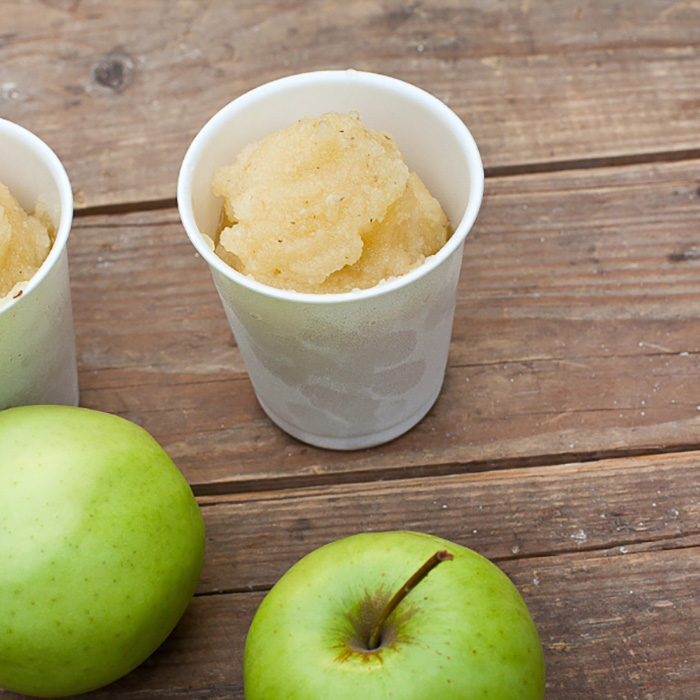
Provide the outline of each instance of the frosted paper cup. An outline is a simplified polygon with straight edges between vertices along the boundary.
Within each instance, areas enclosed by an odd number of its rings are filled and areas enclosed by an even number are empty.
[[[324,448],[351,449],[373,446],[395,438],[419,422],[435,402],[442,386],[448,353],[464,241],[477,215],[483,194],[483,169],[477,146],[465,125],[444,103],[420,89],[393,78],[350,70],[313,72],[280,79],[248,92],[223,108],[201,130],[186,153],[178,180],[178,204],[183,225],[195,248],[207,262],[262,409],[278,426],[302,441]],[[410,169],[416,171],[432,194],[440,201],[455,231],[444,247],[417,269],[367,290],[335,294],[311,294],[280,290],[257,282],[227,266],[207,245],[201,233],[215,239],[223,202],[210,191],[215,168],[233,163],[242,147],[300,119],[330,111],[358,111],[366,127],[391,132]]]
[[[0,118],[0,181],[4,183],[26,211],[33,213],[39,200],[46,206],[55,228],[55,239],[48,257],[18,297],[8,302],[0,302],[0,409],[14,406],[45,403],[77,405],[79,396],[74,332],[71,303],[66,245],[72,222],[73,200],[69,179],[59,159],[49,147],[35,135],[13,123]]]

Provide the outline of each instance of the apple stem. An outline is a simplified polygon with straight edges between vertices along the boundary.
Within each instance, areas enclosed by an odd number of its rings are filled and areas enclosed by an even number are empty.
[[[379,645],[380,636],[383,624],[390,615],[411,590],[427,576],[430,571],[443,561],[452,560],[455,556],[446,550],[440,550],[434,554],[413,574],[409,578],[387,603],[377,618],[373,626],[369,636],[367,647],[370,650],[376,649]]]

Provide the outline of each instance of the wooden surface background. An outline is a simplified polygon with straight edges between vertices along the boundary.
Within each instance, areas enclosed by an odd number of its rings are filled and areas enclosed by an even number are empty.
[[[247,626],[265,592],[295,560],[322,543],[359,531],[405,528],[429,531],[473,548],[497,562],[520,588],[540,631],[548,666],[547,700],[696,700],[700,695],[700,160],[700,2],[696,0],[519,0],[327,1],[4,0],[0,14],[0,115],[37,132],[62,158],[75,190],[76,216],[69,246],[82,404],[128,417],[148,429],[173,457],[199,497],[208,527],[207,559],[197,595],[175,633],[144,665],[94,698],[243,698],[241,660]],[[483,208],[466,246],[445,389],[425,420],[405,436],[375,449],[340,454],[305,446],[273,427],[259,408],[205,265],[188,242],[174,204],[179,164],[193,136],[214,112],[244,91],[277,77],[310,70],[347,67],[389,74],[421,86],[447,102],[468,124],[481,149],[487,176]]]

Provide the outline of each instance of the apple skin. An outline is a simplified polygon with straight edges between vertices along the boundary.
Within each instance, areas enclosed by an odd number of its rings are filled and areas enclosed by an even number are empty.
[[[545,692],[545,663],[537,630],[516,587],[498,567],[473,551],[440,538],[416,532],[398,531],[354,535],[321,547],[297,562],[276,584],[262,602],[249,629],[244,652],[244,690],[246,700],[442,700],[541,700]],[[440,550],[448,550],[455,558],[439,564],[406,596],[387,619],[378,649],[368,652],[365,641],[376,617],[389,599],[428,558]]]
[[[60,406],[33,406],[0,410],[0,686],[16,692],[43,697],[59,697],[86,692],[114,681],[140,664],[163,642],[183,614],[196,588],[203,562],[205,534],[201,513],[187,482],[158,443],[143,429],[121,417],[88,409]]]

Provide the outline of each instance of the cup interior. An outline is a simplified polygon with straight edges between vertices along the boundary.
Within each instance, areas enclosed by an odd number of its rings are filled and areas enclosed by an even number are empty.
[[[269,132],[288,126],[300,118],[317,116],[327,111],[357,111],[366,127],[387,131],[393,136],[409,168],[417,172],[431,193],[439,200],[454,228],[454,234],[442,250],[426,262],[428,266],[437,264],[461,244],[476,218],[483,194],[483,168],[477,147],[468,129],[455,113],[441,101],[423,90],[399,80],[378,74],[349,70],[345,71],[321,71],[283,78],[255,89],[234,100],[216,114],[196,136],[183,161],[178,184],[178,203],[183,224],[194,245],[207,262],[228,277],[252,288],[262,288],[272,296],[337,297],[344,295],[305,295],[278,290],[256,283],[227,266],[205,244],[200,234],[215,238],[222,205],[221,199],[212,195],[211,182],[217,167],[231,164],[244,146],[265,137]],[[356,293],[372,295],[378,287]]]
[[[41,280],[55,263],[65,247],[71,227],[73,212],[73,199],[71,186],[65,170],[55,153],[38,137],[26,129],[8,120],[0,119],[0,181],[7,186],[12,194],[27,212],[33,213],[39,200],[43,202],[55,228],[55,239],[49,255],[27,286],[25,293],[30,292]],[[15,302],[10,302],[4,309]]]

